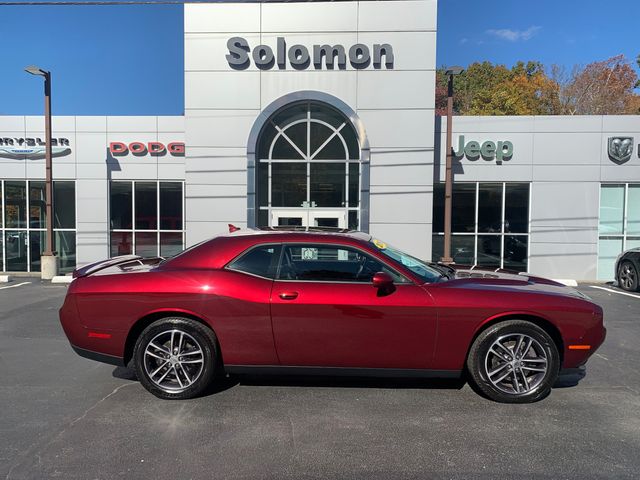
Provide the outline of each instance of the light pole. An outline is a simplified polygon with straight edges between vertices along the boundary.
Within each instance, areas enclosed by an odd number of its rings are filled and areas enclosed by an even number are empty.
[[[51,280],[58,272],[58,264],[54,249],[53,219],[52,208],[52,148],[51,115],[51,73],[36,66],[28,66],[24,70],[30,74],[44,77],[45,111],[45,141],[46,175],[45,186],[46,208],[45,212],[46,222],[46,246],[44,251],[41,256],[41,278],[44,280]]]
[[[454,263],[451,254],[451,234],[452,212],[452,189],[453,185],[452,164],[453,157],[452,138],[453,97],[454,83],[454,76],[462,73],[464,68],[457,66],[447,68],[445,73],[448,77],[447,118],[446,156],[445,194],[444,234],[444,254],[441,259],[441,263],[448,264]]]

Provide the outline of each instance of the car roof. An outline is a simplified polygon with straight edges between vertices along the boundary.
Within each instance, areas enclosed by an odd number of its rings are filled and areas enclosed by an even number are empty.
[[[285,227],[266,227],[239,229],[225,234],[219,235],[229,237],[245,235],[284,235],[301,234],[307,236],[319,235],[323,237],[329,235],[337,236],[343,239],[345,236],[367,241],[371,240],[371,235],[367,233],[360,231],[346,229],[327,227],[304,227],[289,226]]]
[[[338,242],[345,245],[362,246],[370,241],[371,237],[368,233],[356,231],[335,229],[317,228],[302,229],[298,228],[276,228],[262,229],[241,229],[231,232],[221,234],[191,247],[175,257],[168,260],[163,264],[163,268],[207,268],[214,269],[221,268],[244,251],[256,244],[294,242],[327,243]]]

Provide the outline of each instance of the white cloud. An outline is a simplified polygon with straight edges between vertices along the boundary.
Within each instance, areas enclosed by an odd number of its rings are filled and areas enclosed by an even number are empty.
[[[522,41],[526,41],[530,39],[534,36],[540,31],[542,27],[538,26],[532,26],[525,30],[499,29],[491,29],[486,31],[487,34],[494,36],[500,39],[505,40],[512,42]]]
[[[465,37],[466,38],[462,38],[459,40],[459,44],[461,45],[465,45],[464,44],[468,43],[469,39]]]

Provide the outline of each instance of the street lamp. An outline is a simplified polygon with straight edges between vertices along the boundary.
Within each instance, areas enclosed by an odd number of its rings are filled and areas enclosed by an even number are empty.
[[[445,73],[448,77],[447,118],[446,156],[445,194],[444,234],[444,254],[441,259],[441,263],[448,264],[454,263],[451,254],[451,234],[452,212],[452,189],[453,185],[452,164],[453,151],[452,144],[452,128],[453,104],[454,76],[463,73],[463,68],[458,66],[454,66],[446,69]]]
[[[28,66],[24,70],[33,75],[44,77],[45,111],[45,141],[46,175],[45,186],[46,208],[45,212],[46,220],[46,246],[44,251],[41,256],[41,278],[48,281],[58,274],[57,258],[55,254],[54,247],[52,204],[52,160],[51,103],[51,73],[36,66]]]

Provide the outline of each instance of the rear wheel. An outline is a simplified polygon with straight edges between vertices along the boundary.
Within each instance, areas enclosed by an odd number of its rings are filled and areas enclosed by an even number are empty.
[[[634,291],[638,290],[638,284],[639,280],[638,276],[638,272],[632,261],[622,261],[618,269],[618,282],[620,287],[625,290],[630,291]]]
[[[478,336],[471,347],[467,360],[467,368],[472,381],[486,396],[495,401],[507,403],[527,403],[536,401],[548,395],[558,375],[560,360],[558,350],[553,340],[546,331],[531,322],[518,320],[509,320],[491,326]]]
[[[212,383],[215,374],[217,357],[215,336],[209,328],[193,320],[179,317],[158,319],[147,327],[138,338],[134,351],[135,367],[138,378],[145,388],[159,398],[168,399],[186,399],[198,396]]]

